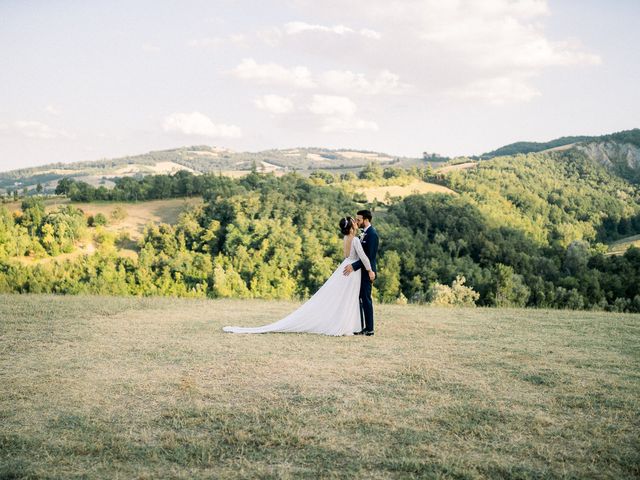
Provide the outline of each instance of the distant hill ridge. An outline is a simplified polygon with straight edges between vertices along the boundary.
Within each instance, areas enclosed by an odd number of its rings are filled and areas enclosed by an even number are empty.
[[[425,162],[420,158],[400,157],[378,152],[350,149],[333,150],[324,148],[294,148],[256,152],[236,152],[225,148],[197,145],[150,152],[143,154],[112,159],[66,163],[56,163],[4,172],[0,172],[0,193],[16,189],[35,188],[38,183],[42,184],[46,191],[51,191],[62,177],[72,177],[96,186],[102,185],[109,187],[113,185],[113,179],[125,176],[141,176],[153,174],[169,174],[179,170],[189,170],[193,173],[225,173],[246,172],[255,167],[260,171],[266,172],[311,171],[319,169],[336,170],[357,170],[373,162],[383,165],[408,166]]]
[[[487,159],[499,156],[504,156],[539,152],[563,146],[579,143],[604,142],[608,142],[629,143],[640,148],[640,129],[633,129],[606,135],[596,136],[568,136],[562,137],[546,142],[529,142],[525,141],[517,142],[503,146],[495,150],[483,154],[478,157],[481,159]]]
[[[600,136],[571,136],[563,137],[547,142],[517,142],[484,154],[479,157],[482,161],[498,157],[558,150],[579,155],[583,155],[593,162],[603,166],[616,175],[636,184],[640,183],[640,129],[633,129]]]
[[[442,164],[446,157],[438,157],[438,163],[427,157],[419,158],[401,157],[378,152],[352,149],[302,148],[276,149],[257,152],[236,152],[226,148],[203,145],[196,145],[156,151],[113,159],[67,163],[55,163],[0,173],[0,194],[15,190],[34,189],[40,183],[46,192],[52,192],[60,178],[71,177],[95,186],[113,187],[115,178],[127,176],[142,176],[156,174],[172,174],[179,170],[188,170],[195,174],[207,173],[240,174],[255,168],[262,172],[276,172],[285,173],[290,171],[309,172],[316,170],[356,171],[373,162],[383,166],[411,167]],[[478,160],[488,160],[496,157],[559,150],[585,156],[623,178],[634,183],[640,183],[640,128],[599,136],[567,136],[546,142],[516,142],[472,158]]]

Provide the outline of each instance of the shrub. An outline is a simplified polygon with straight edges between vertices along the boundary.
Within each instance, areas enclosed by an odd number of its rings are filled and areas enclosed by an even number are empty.
[[[117,221],[123,220],[127,217],[127,213],[125,209],[121,206],[117,206],[111,213],[111,216],[112,220]]]
[[[427,294],[429,300],[429,304],[433,306],[458,307],[475,307],[480,295],[471,288],[464,285],[466,279],[462,276],[457,276],[453,282],[451,287],[436,282],[431,285]]]
[[[93,218],[93,222],[95,226],[105,226],[107,223],[107,219],[105,215],[101,213],[97,213]]]

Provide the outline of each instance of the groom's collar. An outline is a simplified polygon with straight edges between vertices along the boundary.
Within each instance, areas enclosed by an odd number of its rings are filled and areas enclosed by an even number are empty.
[[[371,224],[368,225],[368,226],[364,228],[363,232],[367,233],[366,232],[371,226]]]

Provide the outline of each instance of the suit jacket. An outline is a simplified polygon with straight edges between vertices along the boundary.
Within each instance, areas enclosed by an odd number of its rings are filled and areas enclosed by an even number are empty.
[[[377,232],[373,226],[371,225],[366,231],[361,239],[361,243],[364,251],[370,261],[373,271],[377,273],[377,264],[376,259],[378,248],[379,242],[379,238]],[[357,270],[363,267],[362,261],[358,260],[352,264],[353,269]]]

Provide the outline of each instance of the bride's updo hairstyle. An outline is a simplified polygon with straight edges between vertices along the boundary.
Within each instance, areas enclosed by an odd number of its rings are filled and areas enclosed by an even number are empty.
[[[351,217],[343,217],[339,222],[339,227],[343,235],[349,235],[354,222],[353,218]]]

